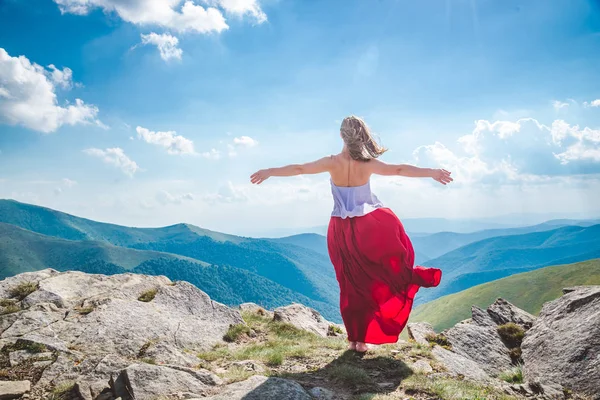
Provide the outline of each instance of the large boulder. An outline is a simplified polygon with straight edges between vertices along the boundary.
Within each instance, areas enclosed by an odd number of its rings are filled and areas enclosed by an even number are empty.
[[[497,325],[487,312],[473,305],[472,310],[472,317],[471,321],[459,323],[453,327],[443,332],[444,335],[450,343],[454,352],[474,361],[481,366],[482,369],[492,376],[496,376],[512,367],[512,362],[509,350],[502,340],[497,331]]]
[[[486,382],[491,380],[490,376],[474,361],[461,355],[448,350],[439,346],[434,346],[432,353],[437,360],[444,366],[448,374],[452,376],[457,376],[466,378],[470,380]]]
[[[160,391],[169,385],[160,376],[170,376],[176,384],[168,390],[178,390],[204,396],[208,394],[205,388],[219,383],[213,375],[207,382],[203,377],[207,373],[189,368],[197,367],[200,361],[194,355],[219,343],[231,325],[244,323],[239,312],[210,299],[208,295],[187,282],[171,282],[167,277],[126,274],[108,276],[71,272],[60,273],[54,270],[45,270],[32,273],[23,274],[0,281],[0,299],[7,299],[24,283],[28,283],[24,298],[14,300],[20,310],[0,318],[0,342],[3,347],[17,341],[43,348],[36,354],[30,354],[20,349],[10,350],[9,361],[15,365],[25,360],[42,363],[43,373],[32,389],[50,387],[67,382],[77,382],[77,388],[84,398],[93,398],[104,390],[114,391],[123,386],[138,393],[137,398],[164,395]]]
[[[556,300],[545,303],[538,317],[530,330],[526,333],[522,346],[522,354],[526,379],[543,382],[558,383],[573,390],[584,393],[595,398],[600,398],[600,286],[588,286],[566,289],[566,294]]]
[[[278,378],[268,378],[264,376],[253,376],[245,381],[239,382],[226,386],[222,392],[217,395],[207,397],[201,400],[296,400],[311,400],[314,398],[299,384],[290,380]]]
[[[30,391],[31,385],[29,381],[0,381],[0,400],[16,399],[20,398],[25,394]]]
[[[329,328],[334,324],[326,320],[318,311],[300,304],[295,303],[287,306],[274,309],[274,320],[288,323],[296,327],[324,337],[328,336]]]
[[[496,301],[487,308],[487,313],[497,325],[501,325],[512,322],[523,327],[526,331],[532,326],[536,318],[535,316],[515,306],[509,302],[499,297]]]
[[[408,334],[411,339],[420,344],[427,344],[430,342],[426,339],[430,335],[434,335],[436,334],[431,324],[424,322],[417,322],[413,323],[408,323],[407,328]]]

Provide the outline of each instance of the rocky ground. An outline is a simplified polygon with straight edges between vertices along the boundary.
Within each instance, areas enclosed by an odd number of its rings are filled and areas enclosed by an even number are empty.
[[[328,322],[315,311],[297,304],[270,311],[246,303],[235,310],[213,301],[204,293],[186,282],[173,282],[166,278],[131,274],[108,276],[45,270],[20,275],[0,281],[0,399],[166,400],[171,399],[254,400],[334,399],[355,400],[425,399],[600,398],[600,364],[600,287],[571,288],[562,298],[546,304],[538,319],[500,299],[486,310],[473,307],[473,318],[437,335],[427,324],[410,324],[411,340],[375,348],[365,356],[347,351],[343,327]]]

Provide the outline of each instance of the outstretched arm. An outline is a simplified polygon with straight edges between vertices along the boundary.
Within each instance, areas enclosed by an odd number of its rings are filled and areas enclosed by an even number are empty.
[[[281,167],[265,169],[258,171],[251,176],[251,182],[255,184],[260,184],[270,177],[276,176],[279,177],[285,177],[308,174],[316,174],[330,171],[333,164],[331,157],[325,157],[312,162],[301,164],[293,164]]]
[[[406,164],[388,164],[376,159],[370,161],[372,167],[372,173],[380,175],[391,176],[399,176],[423,178],[431,178],[445,185],[453,181],[453,180],[450,176],[452,173],[443,169],[438,169],[422,168]]]

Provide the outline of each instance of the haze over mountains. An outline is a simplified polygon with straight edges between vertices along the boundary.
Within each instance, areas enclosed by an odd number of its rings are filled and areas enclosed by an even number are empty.
[[[216,300],[229,305],[254,302],[269,308],[296,302],[315,308],[331,320],[341,322],[338,308],[339,294],[335,274],[327,253],[326,237],[309,233],[274,239],[255,239],[211,231],[187,224],[180,224],[159,228],[134,228],[97,222],[49,209],[10,200],[0,200],[0,279],[20,273],[50,267],[59,270],[79,270],[92,273],[113,274],[127,272],[165,275],[173,279],[190,281]],[[411,234],[419,264],[441,268],[444,274],[439,288],[421,290],[415,301],[419,304],[487,282],[515,274],[548,266],[587,260],[600,257],[600,227],[597,220],[568,220],[564,219],[530,226],[482,230],[468,233],[442,232],[431,234]]]

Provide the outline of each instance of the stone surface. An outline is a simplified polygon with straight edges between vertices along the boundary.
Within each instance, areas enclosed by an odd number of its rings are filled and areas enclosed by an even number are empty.
[[[19,398],[26,393],[30,391],[31,385],[29,381],[0,381],[0,400],[15,399]]]
[[[235,367],[243,369],[250,372],[254,372],[258,374],[264,373],[265,369],[259,362],[251,360],[243,360],[245,361],[240,361],[232,362],[229,367]]]
[[[310,395],[316,400],[333,400],[334,398],[334,393],[327,389],[326,389],[319,387],[313,387],[309,392]]]
[[[432,353],[436,358],[447,370],[450,375],[457,376],[463,376],[468,379],[483,382],[491,380],[490,376],[475,362],[459,354],[455,353],[436,345],[432,350]]]
[[[538,317],[530,330],[526,333],[522,346],[522,356],[525,363],[524,370],[526,379],[538,381],[544,383],[557,383],[575,391],[581,392],[592,397],[600,398],[600,286],[589,286],[568,289],[566,294],[556,300],[545,303]]]
[[[508,385],[508,384],[503,386],[505,393],[514,396],[529,398],[533,398],[541,400],[562,400],[566,398],[562,386],[554,384],[542,384],[535,382],[526,382],[528,383]]]
[[[289,380],[278,378],[268,378],[264,376],[254,376],[245,381],[239,382],[226,386],[222,392],[217,395],[204,398],[204,400],[297,400],[312,400],[312,397],[297,383]]]
[[[489,375],[496,376],[509,369],[513,366],[510,356],[509,350],[503,342],[497,332],[497,326],[487,312],[473,305],[472,310],[472,320],[468,323],[460,323],[449,329],[443,332],[452,346],[452,351],[474,361],[479,364],[482,369],[486,371]]]
[[[201,397],[205,395],[208,388],[220,383],[220,379],[208,371],[187,369],[182,367],[176,368],[146,364],[133,364],[126,368],[116,380],[118,382],[120,379],[124,384],[125,390],[122,388],[114,393],[118,396],[126,397],[129,394],[137,400],[151,400],[161,396],[172,396],[179,392],[183,392],[190,393],[197,397]]]
[[[536,318],[535,316],[515,306],[511,303],[503,299],[499,298],[493,304],[488,307],[487,312],[494,322],[498,325],[502,325],[511,322],[519,325],[527,330],[532,326]]]
[[[319,312],[315,310],[300,304],[295,303],[288,306],[278,308],[274,310],[274,320],[279,321],[286,322],[299,328],[316,334],[325,337],[327,336],[329,330],[329,326],[333,324],[321,316]]]
[[[407,323],[407,329],[409,337],[419,344],[426,344],[430,343],[425,339],[429,335],[434,335],[436,334],[431,324],[424,322],[418,322],[414,323]]]
[[[427,361],[423,360],[419,360],[415,362],[409,367],[414,371],[414,372],[423,374],[427,374],[433,372],[433,368],[431,366]]]
[[[17,366],[18,365],[25,361],[30,360],[34,361],[39,360],[48,360],[53,358],[53,353],[49,352],[35,353],[31,353],[26,350],[20,350],[14,351],[9,353],[9,360],[11,367]]]

